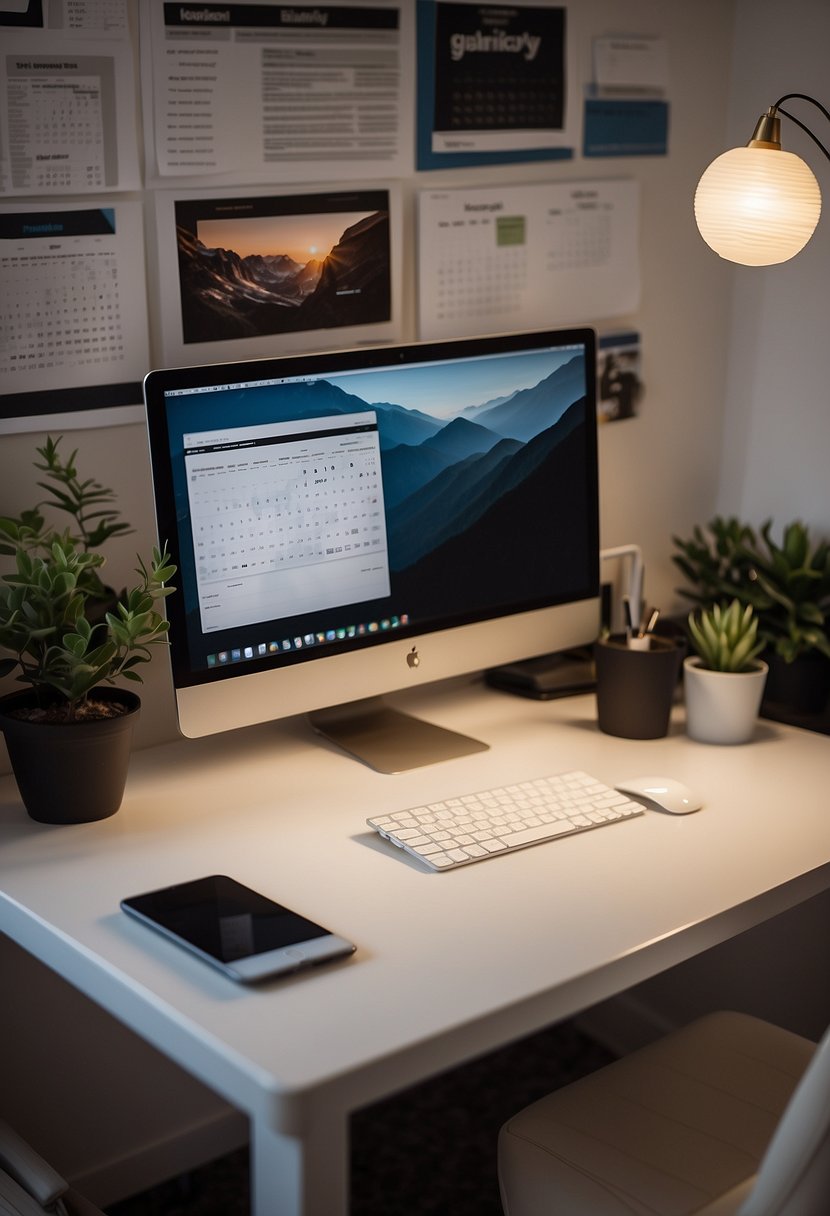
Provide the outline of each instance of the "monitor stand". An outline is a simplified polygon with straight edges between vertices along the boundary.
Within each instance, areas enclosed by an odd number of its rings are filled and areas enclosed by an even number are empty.
[[[314,712],[308,716],[314,730],[362,762],[382,773],[395,774],[437,762],[488,750],[489,744],[424,721],[387,706],[378,696]]]

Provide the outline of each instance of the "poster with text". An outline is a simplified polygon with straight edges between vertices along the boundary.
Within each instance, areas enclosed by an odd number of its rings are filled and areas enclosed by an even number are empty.
[[[148,182],[155,185],[188,178],[198,185],[235,183],[263,184],[400,177],[411,171],[413,160],[413,70],[414,13],[411,4],[380,0],[358,5],[335,0],[305,8],[271,0],[256,3],[187,5],[150,3],[140,5],[142,86]]]
[[[566,8],[547,4],[505,5],[472,3],[467,0],[417,0],[418,63],[418,169],[427,169],[572,157],[573,133],[566,128],[569,101],[566,88]]]

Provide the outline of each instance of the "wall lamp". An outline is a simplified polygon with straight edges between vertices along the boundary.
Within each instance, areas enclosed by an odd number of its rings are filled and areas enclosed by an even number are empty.
[[[796,98],[812,103],[830,120],[830,112],[813,98],[801,93],[791,93],[780,98],[759,120],[748,145],[725,152],[713,161],[700,178],[694,200],[695,218],[703,239],[722,258],[745,265],[756,266],[781,263],[795,256],[808,242],[818,222],[821,210],[821,195],[817,181],[808,165],[797,155],[781,150],[779,113],[803,129],[830,161],[830,152],[804,123],[780,106],[783,102]]]

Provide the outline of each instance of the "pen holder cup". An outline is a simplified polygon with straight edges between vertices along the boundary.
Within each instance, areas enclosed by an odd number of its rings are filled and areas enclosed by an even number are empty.
[[[678,681],[683,651],[671,640],[651,634],[649,649],[634,648],[628,645],[624,636],[613,635],[596,641],[594,651],[596,674],[596,697],[599,729],[606,734],[633,739],[652,739],[664,737],[668,731],[670,711]]]

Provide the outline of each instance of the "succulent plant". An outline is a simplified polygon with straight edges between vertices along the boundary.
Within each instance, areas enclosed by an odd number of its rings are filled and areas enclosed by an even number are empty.
[[[727,607],[717,604],[708,609],[700,609],[689,614],[688,625],[691,642],[704,667],[712,671],[738,673],[752,670],[756,659],[764,647],[764,641],[758,639],[758,620],[751,605],[743,605],[734,597]]]

